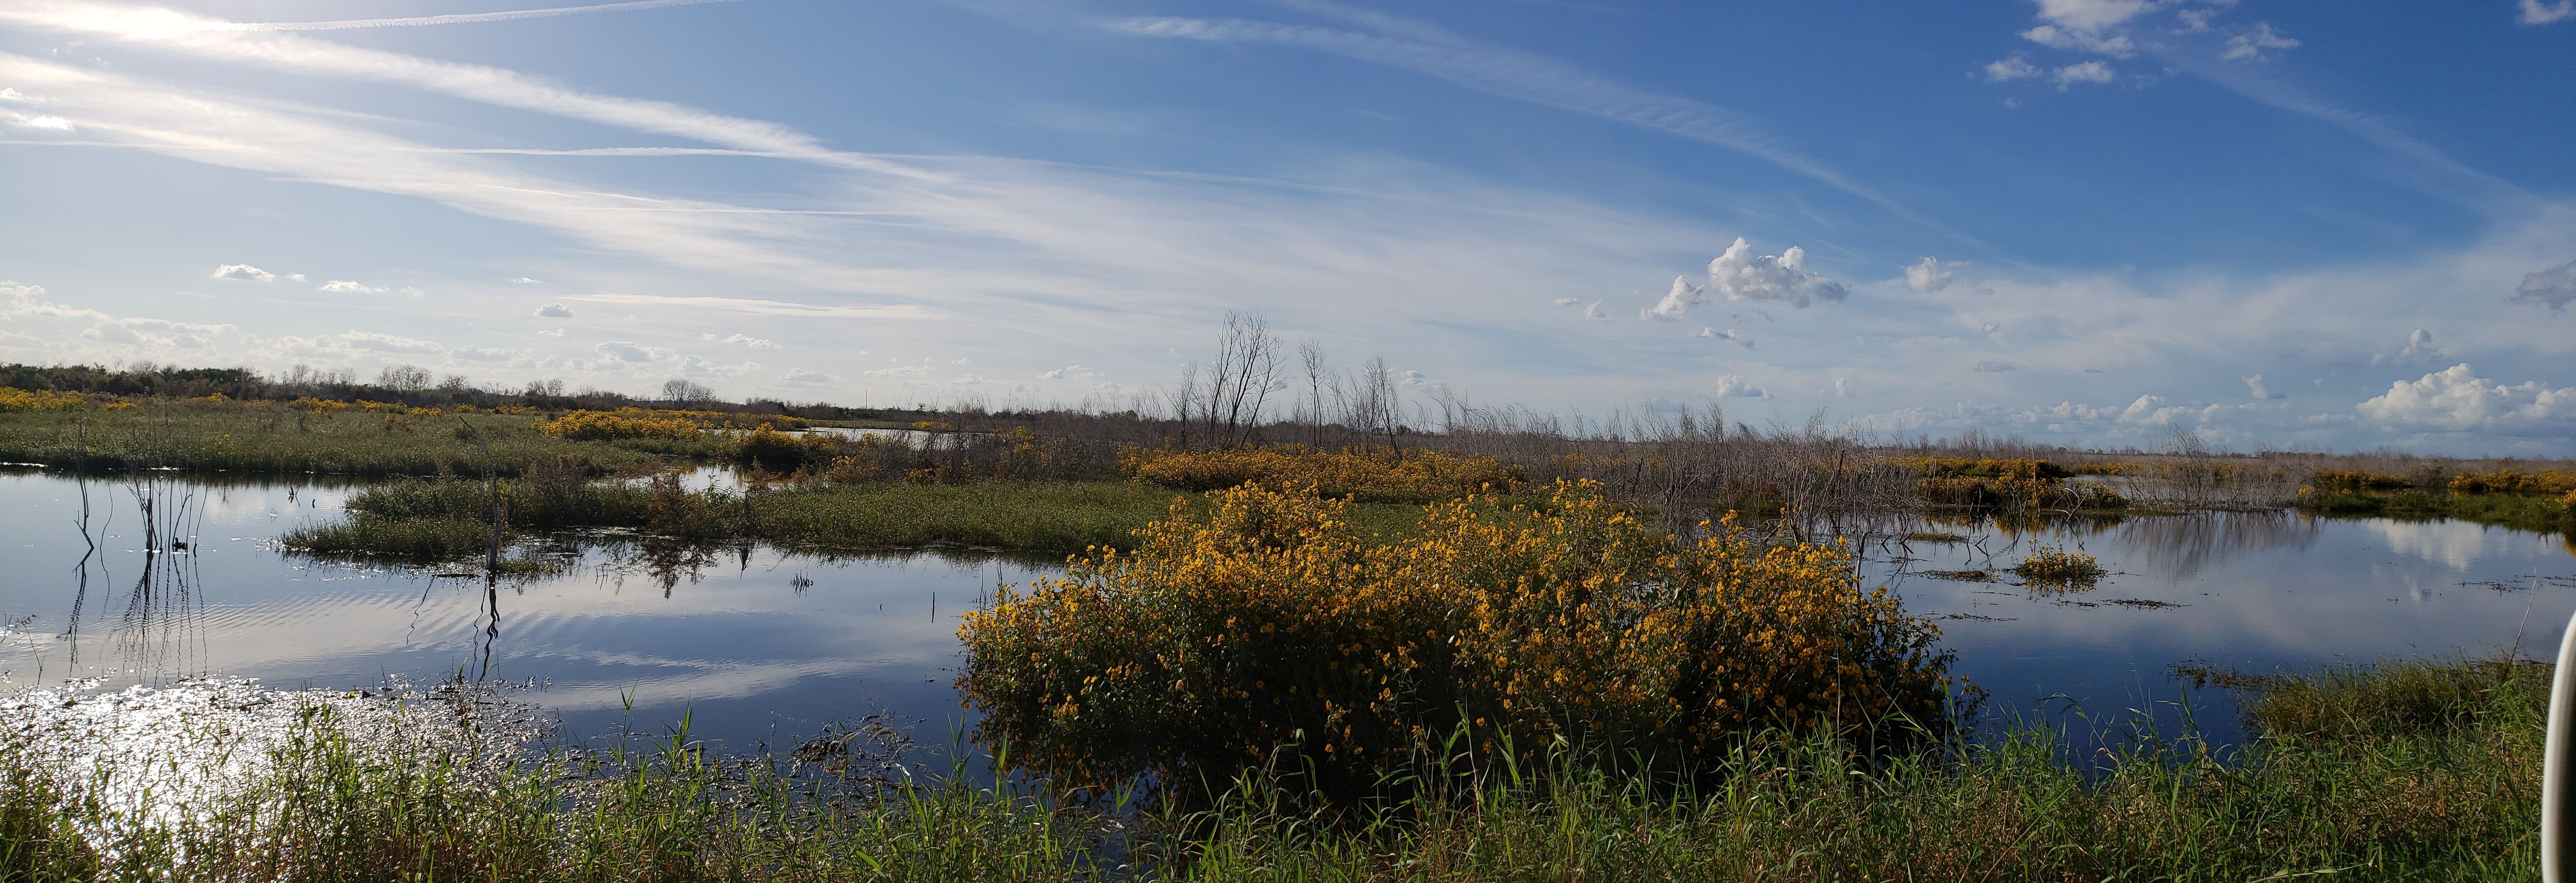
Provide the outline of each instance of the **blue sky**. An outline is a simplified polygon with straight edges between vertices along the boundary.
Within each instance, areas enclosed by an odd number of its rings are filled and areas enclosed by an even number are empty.
[[[498,3],[0,0],[0,358],[35,362],[150,361],[377,370],[404,363],[511,386],[542,378],[639,393],[684,376],[731,395],[881,404],[959,400],[1122,407],[1173,382],[1227,309],[1261,312],[1290,340],[1317,339],[1342,364],[1383,354],[1421,400],[1439,391],[1586,416],[1715,402],[1734,420],[1850,423],[1884,436],[1984,431],[2079,444],[2162,444],[2179,428],[2217,445],[2576,455],[2576,0],[2467,0],[2450,4],[2009,0],[1963,4],[986,0],[928,3],[653,0],[569,9]]]

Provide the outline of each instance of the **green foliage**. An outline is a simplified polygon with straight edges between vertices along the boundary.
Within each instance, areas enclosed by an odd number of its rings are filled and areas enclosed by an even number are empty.
[[[1841,742],[1793,735],[1747,740],[1717,781],[1698,786],[1556,763],[1483,767],[1424,781],[1422,799],[1365,805],[1338,816],[1314,815],[1262,771],[1211,784],[1197,811],[1164,799],[1126,816],[1070,804],[1010,779],[980,787],[959,776],[864,780],[835,771],[807,749],[792,756],[718,758],[677,737],[595,753],[534,755],[496,772],[451,752],[371,752],[333,715],[309,714],[265,748],[234,731],[203,734],[265,761],[242,787],[177,811],[147,816],[114,810],[107,773],[63,766],[24,728],[0,727],[0,878],[15,881],[161,880],[878,881],[1390,881],[1666,880],[2217,881],[2332,879],[2411,881],[2533,880],[2545,667],[2404,663],[2318,675],[2275,676],[2258,698],[2311,694],[2336,712],[2274,733],[2244,754],[2210,750],[2193,740],[2135,740],[2071,766],[2051,730],[2016,725],[1987,742],[1898,757],[1858,755]]]
[[[2423,520],[2451,518],[2535,532],[2576,535],[2576,506],[2546,497],[2505,494],[2468,495],[2442,494],[2417,491],[2385,494],[2313,492],[2300,495],[2297,505],[2300,510],[2314,514],[2341,517],[2384,517],[2406,520]]]
[[[68,467],[80,463],[97,470],[168,467],[192,470],[269,474],[317,473],[369,477],[402,476],[481,475],[485,466],[484,448],[473,438],[455,433],[460,416],[434,413],[375,413],[352,408],[314,411],[267,403],[185,401],[156,403],[132,409],[79,412],[44,411],[0,414],[0,460]],[[530,432],[531,416],[481,413],[461,417],[490,436],[490,452],[501,475],[517,475],[542,461],[570,461],[592,474],[646,465],[653,456],[608,443],[567,442]]]

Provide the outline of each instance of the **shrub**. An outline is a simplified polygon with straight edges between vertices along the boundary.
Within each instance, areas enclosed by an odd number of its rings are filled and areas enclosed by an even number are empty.
[[[2095,557],[2085,553],[2068,551],[2057,547],[2040,546],[2011,570],[2014,574],[2032,582],[2060,584],[2090,583],[2106,573]]]
[[[0,413],[36,411],[70,411],[85,410],[88,406],[86,400],[75,394],[40,390],[30,391],[7,387],[0,387]]]
[[[1523,475],[1519,468],[1482,455],[1446,454],[1432,451],[1348,450],[1336,453],[1314,452],[1296,444],[1201,451],[1170,449],[1131,449],[1122,455],[1122,471],[1128,478],[1183,490],[1211,492],[1256,482],[1275,489],[1294,485],[1326,496],[1354,498],[1366,502],[1424,503],[1490,492],[1507,492],[1519,486]]]
[[[740,463],[778,472],[790,472],[812,464],[830,463],[842,442],[837,436],[781,433],[764,424],[752,432],[740,434],[732,441],[733,456]]]
[[[2114,509],[2127,507],[2128,501],[2116,491],[2103,485],[2064,481],[2075,472],[2050,461],[2030,459],[1902,458],[1895,461],[1924,471],[1918,490],[1931,503],[1988,508]],[[2086,473],[2112,474],[2104,470],[2084,469]]]
[[[2448,483],[2448,489],[2454,493],[2465,494],[2519,494],[2552,495],[2576,492],[2576,473],[2554,470],[2537,473],[2525,473],[2508,470],[2489,473],[2462,473],[2454,476]]]
[[[2320,491],[2348,493],[2356,493],[2368,491],[2398,491],[2415,488],[2414,483],[2407,477],[2356,470],[2319,470],[2311,477],[2310,486]]]
[[[1558,484],[1544,513],[1479,496],[1426,507],[1418,537],[1404,543],[1372,543],[1350,526],[1347,501],[1245,484],[1145,527],[1133,555],[1095,549],[1022,593],[1006,588],[960,628],[972,654],[959,687],[986,716],[977,731],[1017,768],[1049,774],[1068,787],[1108,787],[1137,774],[1224,778],[1272,763],[1333,798],[1365,793],[1435,740],[1470,731],[1474,756],[1528,761],[1559,737],[1599,763],[1641,760],[1656,768],[1701,775],[1748,730],[1839,726],[1853,736],[1944,735],[1951,655],[1934,650],[1938,630],[1884,589],[1862,590],[1849,552],[1840,545],[1766,545],[1728,519],[1696,542],[1674,538],[1609,505],[1594,485]]]
[[[685,418],[652,416],[641,410],[629,408],[614,412],[576,410],[553,419],[538,422],[534,428],[543,435],[570,440],[598,440],[655,437],[695,439],[703,432],[697,423]]]

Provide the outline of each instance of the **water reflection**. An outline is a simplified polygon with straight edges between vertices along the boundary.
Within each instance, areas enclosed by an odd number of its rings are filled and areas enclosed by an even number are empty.
[[[260,678],[274,687],[350,688],[380,683],[391,674],[430,684],[458,676],[533,684],[529,695],[587,734],[632,725],[651,730],[690,714],[702,735],[744,746],[881,710],[912,719],[927,746],[973,724],[951,686],[962,661],[957,619],[1003,583],[1024,583],[1058,562],[960,553],[828,557],[752,545],[705,547],[602,530],[516,551],[551,565],[517,579],[299,559],[279,552],[273,538],[300,525],[337,516],[348,489],[324,484],[183,481],[163,475],[82,482],[54,473],[0,473],[0,537],[0,572],[33,576],[0,580],[0,623],[27,622],[0,639],[0,678],[17,687],[100,679],[110,689],[204,675]],[[1963,674],[1995,693],[1998,709],[2032,709],[2054,695],[2104,713],[2193,695],[2167,671],[2181,661],[2257,671],[2334,661],[2552,647],[2576,600],[2576,565],[2562,539],[2461,523],[2310,519],[2288,514],[2206,513],[2187,516],[2004,522],[1955,518],[1909,524],[1866,546],[1868,575],[1940,625]],[[2111,572],[2087,590],[2037,593],[2007,571],[2037,544],[2085,550]]]

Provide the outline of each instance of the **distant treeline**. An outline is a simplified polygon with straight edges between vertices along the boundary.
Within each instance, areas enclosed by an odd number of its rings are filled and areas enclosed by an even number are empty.
[[[217,394],[236,400],[288,400],[310,398],[341,401],[397,402],[417,407],[471,405],[480,408],[522,406],[546,410],[612,410],[622,407],[668,407],[756,414],[781,414],[811,419],[913,421],[941,416],[938,412],[903,409],[853,408],[823,403],[800,404],[757,398],[738,403],[719,400],[711,389],[691,381],[675,379],[664,384],[661,396],[650,398],[588,388],[568,391],[560,379],[537,381],[518,388],[473,383],[461,375],[436,376],[422,367],[403,365],[386,368],[373,380],[360,380],[353,372],[301,366],[273,375],[249,367],[197,368],[141,362],[122,366],[0,364],[0,387],[146,398],[200,398]]]

